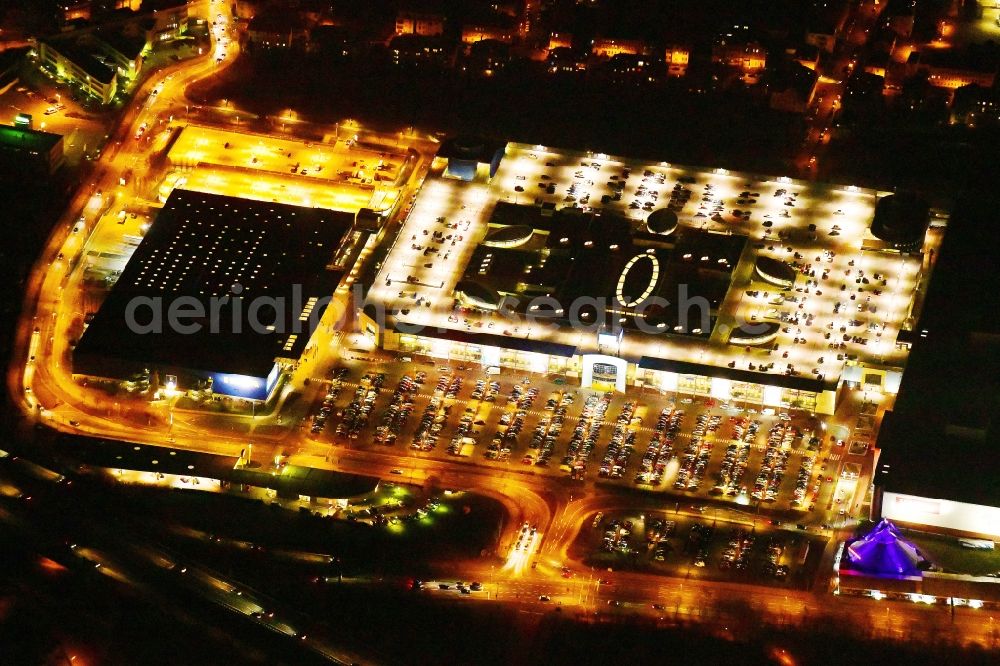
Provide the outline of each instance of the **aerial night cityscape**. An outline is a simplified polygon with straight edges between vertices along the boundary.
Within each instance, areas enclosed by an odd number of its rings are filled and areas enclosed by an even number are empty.
[[[0,438],[0,665],[97,664],[674,664],[1000,664],[1000,262],[1000,0],[0,0],[0,147],[3,391]]]

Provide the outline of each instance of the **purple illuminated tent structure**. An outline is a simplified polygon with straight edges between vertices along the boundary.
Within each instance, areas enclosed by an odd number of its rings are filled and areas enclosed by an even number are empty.
[[[859,573],[880,576],[904,577],[921,575],[921,567],[926,561],[915,546],[904,538],[893,524],[884,518],[867,534],[849,544],[846,551],[849,568]]]

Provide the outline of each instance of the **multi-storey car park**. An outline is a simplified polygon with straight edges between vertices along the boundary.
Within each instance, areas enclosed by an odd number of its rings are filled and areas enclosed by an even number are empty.
[[[941,240],[944,217],[910,195],[658,163],[510,143],[499,162],[477,170],[444,158],[426,182],[370,288],[361,321],[363,332],[384,349],[560,376],[588,388],[624,391],[628,385],[833,415],[842,388],[860,388],[873,395],[896,393],[930,272],[930,257]]]
[[[169,167],[160,182],[159,197],[164,200],[178,183],[187,189],[297,205],[351,211],[366,207],[386,214],[397,204],[398,184],[407,177],[417,156],[414,151],[403,154],[395,147],[364,148],[353,141],[339,141],[335,132],[320,141],[310,141],[290,136],[282,137],[196,125],[177,125],[162,133],[162,139],[149,136],[146,140],[162,140]]]

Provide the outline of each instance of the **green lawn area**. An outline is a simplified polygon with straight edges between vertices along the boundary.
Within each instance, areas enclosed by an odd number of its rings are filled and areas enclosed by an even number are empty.
[[[988,550],[978,550],[961,547],[956,537],[916,532],[904,530],[905,537],[909,539],[936,565],[949,572],[971,575],[984,575],[990,573],[1000,572],[1000,549]]]

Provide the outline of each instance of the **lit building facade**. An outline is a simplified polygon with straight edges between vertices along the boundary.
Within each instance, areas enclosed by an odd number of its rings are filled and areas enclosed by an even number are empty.
[[[88,51],[70,42],[59,42],[39,41],[39,58],[42,65],[55,73],[57,77],[68,80],[78,85],[87,93],[95,97],[103,103],[108,104],[113,100],[118,88],[117,74],[114,70],[98,60]]]
[[[640,40],[630,39],[597,38],[592,42],[591,52],[593,56],[604,58],[610,58],[617,55],[641,55],[645,53],[646,49],[645,43]]]
[[[665,52],[665,60],[667,64],[667,71],[669,76],[684,76],[687,70],[690,58],[690,52],[687,46],[673,45],[668,47]]]
[[[739,69],[746,74],[755,74],[766,68],[767,58],[766,52],[757,42],[746,42],[721,40],[714,45],[712,51],[712,62]]]
[[[468,44],[486,40],[493,40],[506,43],[512,43],[514,34],[511,29],[499,26],[480,24],[470,24],[463,27],[461,39],[463,43]]]
[[[430,37],[441,35],[444,31],[444,18],[436,14],[408,12],[401,12],[396,16],[395,27],[395,35],[406,35],[411,34]]]
[[[563,32],[552,32],[550,36],[547,49],[550,51],[560,48],[572,48],[573,42],[573,37],[571,33]]]

